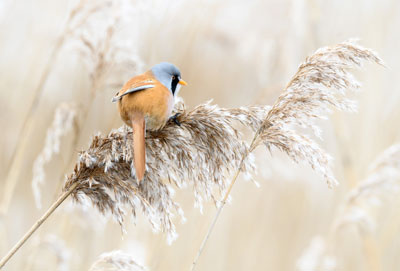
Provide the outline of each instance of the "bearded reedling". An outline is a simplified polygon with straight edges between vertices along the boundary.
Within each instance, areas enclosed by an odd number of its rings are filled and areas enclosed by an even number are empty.
[[[172,64],[164,62],[154,66],[148,71],[129,80],[117,94],[113,97],[112,102],[118,101],[118,110],[123,121],[129,126],[133,128],[133,140],[134,162],[136,177],[139,183],[144,178],[145,168],[145,130],[158,130],[164,127],[170,116],[175,103],[175,98],[179,90],[181,85],[187,85],[187,83],[181,79],[181,74],[178,68]],[[175,122],[179,125],[175,115],[174,118]]]

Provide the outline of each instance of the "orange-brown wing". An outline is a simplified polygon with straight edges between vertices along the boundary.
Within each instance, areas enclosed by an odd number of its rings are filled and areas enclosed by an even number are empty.
[[[122,99],[123,96],[139,91],[155,87],[156,81],[150,77],[145,72],[145,74],[134,77],[128,81],[118,93],[113,97],[112,102],[115,102]]]

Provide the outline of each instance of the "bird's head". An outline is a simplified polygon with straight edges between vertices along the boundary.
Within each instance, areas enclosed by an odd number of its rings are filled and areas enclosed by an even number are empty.
[[[162,63],[156,65],[151,68],[151,71],[157,80],[159,81],[172,92],[173,95],[176,96],[180,89],[181,85],[188,85],[185,81],[181,79],[181,74],[178,68],[174,65],[170,63],[166,62],[162,62]]]

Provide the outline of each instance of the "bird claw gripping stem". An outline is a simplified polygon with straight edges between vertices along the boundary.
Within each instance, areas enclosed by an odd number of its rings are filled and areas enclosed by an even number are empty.
[[[179,126],[181,126],[181,124],[179,120],[178,119],[178,118],[181,113],[178,113],[174,114],[174,115],[170,117],[170,121],[171,120],[176,124]]]

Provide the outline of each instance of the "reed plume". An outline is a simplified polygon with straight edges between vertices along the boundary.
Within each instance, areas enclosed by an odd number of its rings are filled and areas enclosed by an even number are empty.
[[[400,188],[400,144],[395,144],[388,148],[371,163],[368,176],[363,180],[353,189],[349,193],[345,205],[345,212],[337,219],[336,226],[337,229],[350,224],[357,225],[361,233],[371,233],[375,228],[375,219],[372,214],[368,211],[373,206],[378,206],[383,203],[395,198]]]
[[[88,271],[101,271],[105,270],[112,271],[143,271],[148,269],[139,264],[134,260],[132,256],[119,250],[113,251],[101,254],[98,258],[92,265]]]
[[[138,185],[135,180],[131,143],[132,139],[132,130],[126,125],[112,132],[106,137],[98,135],[94,137],[88,150],[81,152],[73,173],[69,176],[64,188],[65,191],[69,190],[71,185],[78,183],[77,188],[72,192],[73,197],[79,201],[81,195],[86,195],[102,213],[109,212],[113,214],[115,219],[122,224],[124,212],[123,205],[128,203],[134,217],[139,207],[148,218],[155,230],[161,230],[168,233],[168,238],[171,242],[176,236],[175,226],[172,222],[173,214],[179,214],[184,219],[182,209],[172,200],[173,192],[172,183],[178,188],[193,184],[196,202],[199,207],[204,200],[214,199],[213,189],[223,192],[226,186],[226,181],[239,165],[243,155],[248,151],[247,146],[239,136],[240,132],[236,126],[238,118],[244,122],[261,123],[262,116],[266,114],[269,107],[258,106],[228,110],[209,103],[200,105],[191,110],[187,110],[181,101],[176,105],[176,112],[180,113],[178,119],[182,126],[177,126],[173,121],[169,121],[163,129],[155,132],[147,132],[146,139],[147,170],[145,180]],[[243,165],[243,171],[251,171],[254,167],[252,162],[249,158]]]
[[[321,137],[321,130],[313,121],[326,118],[326,113],[330,112],[332,107],[339,110],[355,111],[356,107],[354,102],[345,97],[346,91],[359,89],[360,86],[348,69],[361,66],[363,61],[370,61],[383,65],[382,60],[372,51],[357,45],[352,41],[347,41],[334,46],[319,49],[299,66],[298,70],[287,86],[285,91],[277,100],[269,112],[260,130],[260,135],[257,140],[265,144],[269,150],[272,145],[286,153],[295,161],[306,161],[315,170],[323,176],[330,187],[338,184],[330,169],[330,156],[321,149],[315,141],[305,134],[297,131],[293,127],[310,128],[317,137]]]
[[[345,97],[346,90],[356,90],[361,86],[347,69],[361,66],[362,62],[366,60],[383,65],[382,60],[372,51],[357,45],[352,41],[347,41],[334,46],[321,48],[311,56],[306,58],[305,62],[300,65],[296,73],[270,110],[256,131],[248,150],[242,161],[259,145],[264,144],[269,151],[274,146],[287,154],[294,162],[304,161],[324,177],[330,188],[338,184],[331,171],[330,164],[330,157],[317,143],[304,133],[300,133],[293,127],[307,128],[311,129],[316,137],[322,137],[319,127],[315,125],[314,120],[325,118],[326,113],[330,112],[329,106],[340,110],[355,111],[355,104]],[[202,242],[192,264],[191,270],[194,270],[211,233],[239,174],[239,168],[225,194],[207,233]]]
[[[315,236],[311,241],[310,245],[306,248],[301,256],[298,260],[296,264],[297,270],[303,271],[314,270],[320,270],[333,271],[338,269],[337,263],[335,257],[328,255],[327,254],[326,242],[324,238],[320,236]]]
[[[400,188],[400,144],[395,144],[388,148],[371,163],[367,177],[363,180],[354,188],[348,192],[347,198],[339,209],[338,215],[331,226],[330,239],[325,239],[319,236],[314,237],[309,247],[301,257],[298,262],[298,267],[305,270],[314,268],[324,268],[325,259],[331,259],[333,264],[333,259],[337,258],[327,254],[326,246],[332,246],[331,250],[335,250],[335,244],[334,240],[338,237],[338,232],[346,227],[355,226],[359,233],[363,242],[366,260],[371,270],[379,270],[381,265],[379,256],[376,251],[375,247],[376,229],[377,222],[371,211],[382,203],[390,201],[397,195]]]
[[[204,200],[215,199],[214,188],[223,196],[229,179],[238,168],[243,172],[251,172],[255,167],[249,155],[259,144],[265,144],[269,150],[274,146],[288,154],[295,161],[305,160],[324,177],[330,187],[338,183],[331,172],[329,155],[319,147],[317,143],[309,137],[292,128],[298,126],[312,129],[316,135],[320,135],[318,128],[312,120],[324,117],[330,106],[343,110],[355,111],[354,104],[345,97],[345,91],[359,89],[359,84],[346,69],[361,65],[363,60],[383,63],[374,53],[351,42],[345,42],[334,46],[320,49],[302,64],[284,92],[273,106],[252,106],[233,109],[223,109],[210,103],[202,104],[191,110],[187,110],[182,103],[178,103],[175,110],[179,115],[180,127],[171,121],[160,131],[148,132],[146,140],[147,166],[146,180],[138,186],[134,180],[135,173],[132,164],[132,130],[124,126],[105,137],[99,135],[95,136],[88,150],[81,152],[73,173],[68,178],[63,191],[68,191],[73,184],[77,184],[77,188],[71,193],[76,200],[85,194],[102,213],[111,212],[116,220],[122,224],[124,212],[123,205],[128,203],[134,216],[137,208],[141,208],[148,218],[155,230],[160,229],[168,233],[169,241],[173,240],[176,234],[172,220],[173,214],[182,214],[180,206],[172,200],[173,190],[171,184],[178,188],[188,184],[193,185],[196,202],[200,205]],[[243,139],[236,123],[240,123],[256,132],[255,141],[249,146]]]
[[[77,126],[77,106],[73,103],[62,103],[56,108],[53,121],[46,134],[45,144],[42,151],[38,156],[34,162],[33,171],[32,188],[35,200],[36,206],[41,209],[41,195],[40,186],[44,183],[45,177],[45,165],[50,162],[54,155],[58,154],[60,151],[61,138]]]

